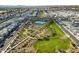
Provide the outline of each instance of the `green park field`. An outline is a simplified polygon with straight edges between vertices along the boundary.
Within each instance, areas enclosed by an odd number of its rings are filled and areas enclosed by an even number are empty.
[[[34,46],[37,52],[40,53],[47,53],[56,52],[65,51],[69,49],[70,47],[71,42],[69,38],[67,37],[66,36],[63,32],[55,22],[54,20],[48,27],[48,29],[50,29],[55,31],[55,35],[53,37],[53,35],[48,37],[49,40],[44,40],[46,39],[40,40],[38,40],[35,44]],[[49,31],[50,31],[51,30],[49,30]]]

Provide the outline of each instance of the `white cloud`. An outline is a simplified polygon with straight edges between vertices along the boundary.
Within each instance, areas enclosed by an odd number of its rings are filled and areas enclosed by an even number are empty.
[[[79,5],[78,1],[79,2],[78,0],[77,0],[0,0],[0,5]]]

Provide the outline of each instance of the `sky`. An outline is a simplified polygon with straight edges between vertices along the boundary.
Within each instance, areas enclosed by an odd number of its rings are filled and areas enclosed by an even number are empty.
[[[32,5],[30,6],[37,5],[79,5],[79,1],[77,0],[0,0],[0,5],[28,5],[26,6]]]

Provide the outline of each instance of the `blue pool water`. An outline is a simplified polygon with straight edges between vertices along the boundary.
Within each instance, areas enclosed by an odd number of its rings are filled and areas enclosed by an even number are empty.
[[[44,24],[46,22],[42,21],[37,21],[34,23],[39,24]]]

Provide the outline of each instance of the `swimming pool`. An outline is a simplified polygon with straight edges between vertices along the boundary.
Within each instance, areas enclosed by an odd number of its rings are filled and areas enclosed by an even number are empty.
[[[39,24],[45,24],[45,22],[43,21],[37,21],[34,23]]]

